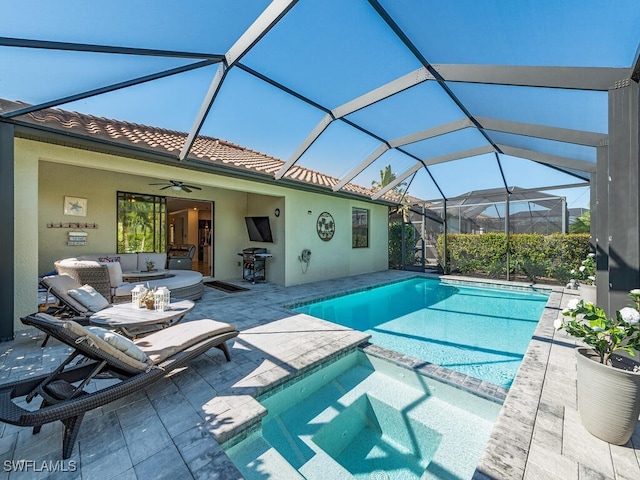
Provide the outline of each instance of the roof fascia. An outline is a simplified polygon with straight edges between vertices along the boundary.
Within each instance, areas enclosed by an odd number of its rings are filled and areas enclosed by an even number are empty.
[[[84,136],[12,120],[4,123],[14,124],[16,137],[74,148],[79,148],[104,154],[115,155],[138,160],[197,171],[217,175],[248,180],[274,186],[274,177],[244,169],[239,169],[221,164],[213,164],[199,159],[189,158],[185,161],[178,162],[175,156],[149,150],[135,146],[128,146],[100,139],[91,139]],[[395,205],[394,203],[386,200],[372,201],[371,197],[343,191],[334,192],[330,189],[285,178],[281,180],[282,186],[297,190],[327,195],[389,206]]]

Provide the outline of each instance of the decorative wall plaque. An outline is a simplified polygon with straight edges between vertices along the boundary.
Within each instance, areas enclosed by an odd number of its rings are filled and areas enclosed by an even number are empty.
[[[333,238],[335,231],[335,223],[333,218],[331,214],[327,212],[322,212],[319,216],[317,220],[317,233],[321,240],[325,241],[329,241]]]

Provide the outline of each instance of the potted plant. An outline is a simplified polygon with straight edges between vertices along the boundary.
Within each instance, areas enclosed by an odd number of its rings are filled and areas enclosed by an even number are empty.
[[[155,300],[156,288],[149,288],[147,283],[147,287],[140,296],[139,301],[139,307],[141,308],[145,307],[150,310],[154,309],[155,304]]]
[[[594,303],[596,302],[596,276],[595,253],[589,253],[586,259],[582,261],[580,266],[577,270],[575,269],[571,270],[572,279],[571,279],[570,283],[576,282],[579,286],[580,294],[584,301]]]
[[[591,303],[576,299],[569,302],[568,308],[562,314],[571,319],[566,323],[563,318],[556,320],[555,328],[566,330],[570,335],[580,338],[590,347],[580,347],[576,349],[578,410],[582,421],[586,429],[595,436],[610,443],[620,445],[627,443],[636,427],[640,413],[640,363],[615,352],[626,351],[633,357],[636,351],[640,351],[640,289],[635,289],[629,292],[635,303],[635,307],[625,307],[615,313],[615,318],[608,318],[604,310]]]
[[[154,261],[152,260],[148,257],[146,257],[146,265],[147,271],[152,271],[155,265]]]

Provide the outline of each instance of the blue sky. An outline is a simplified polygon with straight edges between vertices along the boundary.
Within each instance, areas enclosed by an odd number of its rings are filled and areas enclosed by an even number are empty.
[[[615,5],[600,1],[504,0],[430,2],[419,0],[388,0],[380,2],[429,62],[503,65],[629,67],[634,59],[640,38],[640,7],[637,0],[618,0]],[[242,63],[331,110],[421,66],[365,0],[302,0],[242,59]],[[0,4],[0,36],[223,54],[270,2],[254,0],[129,1],[119,0],[109,2],[5,0]],[[325,114],[320,111],[237,68],[231,69],[200,133],[224,139],[287,160]],[[11,67],[0,72],[0,97],[36,103],[189,63],[183,59],[36,50],[0,47],[0,62]],[[473,115],[606,133],[607,129],[607,93],[452,83],[448,85]],[[213,66],[62,106],[66,109],[189,132],[215,71]],[[387,141],[465,117],[440,86],[428,81],[346,117]],[[297,163],[339,178],[379,147],[380,141],[336,120]],[[429,170],[447,196],[503,185],[494,154],[431,166]],[[502,157],[502,167],[509,186],[530,188],[578,182],[575,178],[521,159]],[[404,147],[408,152],[425,159],[486,144],[478,131],[469,129]],[[593,149],[490,132],[499,142],[595,162]],[[392,149],[355,179],[368,187],[387,163],[399,174],[416,161]],[[422,170],[411,184],[410,194],[423,198],[435,198],[440,195],[427,174]],[[570,206],[588,207],[588,189],[566,192]]]

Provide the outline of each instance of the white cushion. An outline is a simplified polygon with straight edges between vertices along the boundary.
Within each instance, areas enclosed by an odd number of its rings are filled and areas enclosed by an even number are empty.
[[[54,265],[58,271],[58,267],[71,267],[69,268],[78,267],[96,267],[100,266],[100,262],[93,260],[85,260],[73,258],[69,258],[54,262]]]
[[[146,288],[147,284],[150,288],[164,286],[170,290],[177,288],[189,287],[202,281],[202,274],[199,272],[187,270],[168,270],[167,272],[171,277],[151,280],[137,283],[143,283]],[[136,283],[124,283],[113,291],[114,296],[131,296],[131,290],[135,287]]]
[[[118,255],[120,258],[119,262],[123,271],[132,271],[137,270],[138,254],[134,253],[123,253]]]
[[[154,269],[161,270],[165,268],[166,262],[166,253],[138,253],[138,257],[137,270],[146,270],[146,263],[148,259],[154,262]]]
[[[68,294],[69,290],[78,288],[81,286],[77,281],[67,274],[65,272],[64,274],[47,276],[42,279],[42,283],[57,297],[65,303],[69,305],[80,313],[85,313],[89,310],[84,305],[76,300]]]
[[[109,274],[110,282],[112,288],[117,288],[123,284],[122,269],[121,265],[119,261],[112,261],[108,262],[101,262],[102,265],[106,266]]]
[[[68,294],[92,312],[97,312],[110,306],[109,301],[92,287],[89,285],[84,285],[76,289],[72,289],[68,291]]]
[[[149,359],[156,365],[171,356],[205,339],[214,337],[228,333],[236,332],[236,328],[233,324],[207,319],[200,319],[181,323],[161,330],[144,337],[135,340],[135,344],[144,352],[148,355]]]
[[[67,320],[63,322],[63,327],[69,330],[78,336],[78,340],[85,342],[86,341],[88,345],[101,350],[105,353],[120,360],[123,363],[139,371],[147,371],[150,362],[141,362],[131,357],[113,346],[84,327],[75,322],[70,320]]]
[[[148,362],[148,356],[129,339],[115,332],[96,326],[87,326],[86,329],[127,355],[141,362]]]

